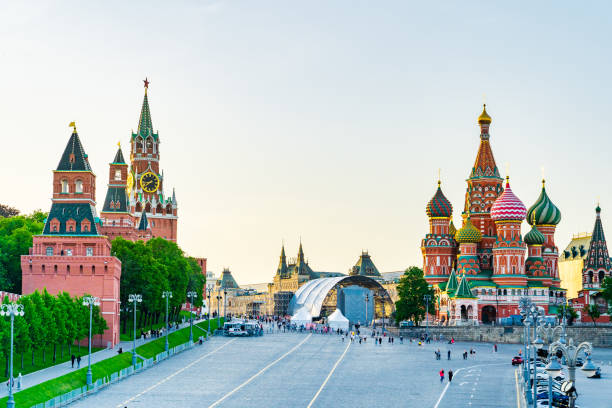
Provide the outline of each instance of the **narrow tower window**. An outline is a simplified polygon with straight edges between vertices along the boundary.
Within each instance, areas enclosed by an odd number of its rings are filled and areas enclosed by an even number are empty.
[[[82,193],[83,191],[83,182],[81,180],[77,180],[75,183],[75,192],[78,193]]]
[[[64,179],[64,180],[61,181],[61,192],[64,193],[69,193],[68,181]]]

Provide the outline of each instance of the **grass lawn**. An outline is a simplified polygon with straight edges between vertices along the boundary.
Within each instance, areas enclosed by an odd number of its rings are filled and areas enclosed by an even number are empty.
[[[42,349],[34,352],[34,365],[32,365],[32,351],[24,353],[24,365],[22,370],[21,365],[21,354],[14,353],[13,370],[14,376],[17,377],[20,373],[24,375],[58,364],[65,362],[70,360],[70,354],[67,346],[64,346],[64,354],[62,359],[59,345],[57,349],[56,362],[53,364],[53,346],[51,345],[46,348],[46,360],[43,364]],[[6,383],[8,376],[4,376],[4,369],[2,369],[2,374],[0,377],[0,382]],[[81,346],[81,357],[87,355],[88,349],[85,347]],[[5,367],[7,366],[5,358],[0,358],[0,367]],[[78,346],[72,346],[72,352],[76,357],[78,353]],[[101,348],[92,347],[92,352],[101,350]]]
[[[136,348],[137,354],[146,358],[151,358],[165,350],[165,335],[155,340]],[[171,348],[189,341],[190,326],[171,332],[168,337],[169,347]],[[194,340],[203,335],[205,336],[208,325],[207,321],[203,321],[197,324],[194,324],[193,332]],[[217,319],[211,319],[211,323],[210,326],[212,332],[217,328]],[[221,318],[221,324],[223,324],[223,318]]]
[[[23,408],[46,402],[51,399],[86,385],[86,376],[87,368],[86,363],[84,367],[62,376],[26,389],[14,394],[17,407]],[[131,365],[132,353],[126,352],[92,365],[93,381],[110,375]],[[146,358],[150,358],[165,350],[165,338],[161,337],[137,348],[137,354]],[[189,326],[169,334],[169,346],[173,347],[185,343],[189,340]],[[194,325],[194,338],[205,335],[208,325],[206,320]],[[217,328],[217,319],[211,319],[211,332]],[[0,399],[0,407],[6,405],[7,397]]]
[[[62,376],[29,388],[14,394],[15,398],[16,406],[21,408],[30,407],[71,391],[86,385],[86,380],[87,366]],[[124,353],[113,357],[92,365],[93,381],[111,374],[131,365],[131,353]],[[6,406],[7,397],[0,399],[0,406]]]

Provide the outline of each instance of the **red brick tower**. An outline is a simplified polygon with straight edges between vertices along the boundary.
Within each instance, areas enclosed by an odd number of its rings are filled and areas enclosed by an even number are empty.
[[[491,149],[489,129],[491,122],[491,118],[486,111],[486,105],[484,105],[482,114],[478,118],[480,129],[480,144],[476,159],[467,182],[468,185],[465,198],[464,211],[469,213],[471,222],[482,233],[482,239],[477,248],[477,254],[480,264],[480,270],[485,274],[492,274],[492,249],[496,239],[496,233],[495,224],[491,218],[490,213],[491,208],[496,199],[503,191],[501,178]]]
[[[148,89],[149,81],[145,79],[145,93],[137,133],[132,133],[130,154],[131,166],[127,184],[129,193],[130,211],[138,220],[144,210],[147,214],[153,237],[162,237],[168,240],[176,242],[177,238],[177,203],[174,189],[171,197],[164,194],[163,184],[164,178],[163,173],[160,169],[160,142],[159,135],[153,129],[148,99]]]
[[[129,211],[129,204],[127,194],[128,166],[124,159],[120,144],[113,161],[109,165],[109,182],[106,196],[101,213],[101,225],[100,230],[101,234],[108,236],[110,241],[120,236],[128,240],[136,240],[136,226],[134,217]]]
[[[457,253],[457,245],[454,239],[454,234],[451,234],[449,222],[452,216],[452,205],[442,192],[440,185],[440,181],[438,181],[438,188],[435,194],[426,207],[426,212],[429,218],[430,231],[422,241],[421,246],[423,257],[423,269],[425,278],[430,285],[446,282],[451,271],[454,267]]]
[[[65,291],[73,296],[92,295],[100,298],[102,314],[109,328],[101,338],[94,336],[95,344],[106,346],[109,341],[113,346],[119,342],[119,299],[121,263],[116,257],[111,256],[111,245],[107,237],[99,234],[100,223],[95,211],[95,177],[83,148],[75,127],[53,176],[53,185],[52,206],[41,235],[33,236],[33,246],[30,250],[30,254],[21,257],[22,275],[22,293],[26,294],[47,289],[52,295]]]

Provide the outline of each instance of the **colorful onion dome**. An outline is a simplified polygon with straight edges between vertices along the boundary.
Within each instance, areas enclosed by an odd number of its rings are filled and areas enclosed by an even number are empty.
[[[479,243],[482,239],[482,235],[480,231],[472,224],[470,219],[468,216],[462,228],[459,229],[455,235],[455,240],[459,243]]]
[[[478,123],[481,124],[490,124],[492,120],[492,119],[486,111],[486,104],[483,104],[483,111],[479,117],[478,118]]]
[[[532,226],[535,221],[535,225],[557,225],[561,219],[561,215],[560,211],[552,202],[549,198],[545,190],[545,181],[542,179],[542,190],[540,196],[527,212],[527,220]]]
[[[452,219],[451,219],[449,227],[449,233],[450,235],[455,236],[457,230],[454,224]]]
[[[449,200],[443,195],[440,185],[440,181],[438,181],[438,188],[434,196],[429,202],[426,207],[426,212],[429,217],[444,217],[449,218],[452,214],[452,206]]]
[[[492,219],[496,221],[505,220],[516,220],[521,221],[525,219],[526,215],[526,208],[522,202],[512,191],[510,187],[508,177],[507,177],[505,190],[503,192],[492,205],[490,213]]]
[[[533,225],[531,231],[528,232],[524,237],[524,242],[528,245],[542,245],[545,241],[545,236],[539,231],[535,225]]]

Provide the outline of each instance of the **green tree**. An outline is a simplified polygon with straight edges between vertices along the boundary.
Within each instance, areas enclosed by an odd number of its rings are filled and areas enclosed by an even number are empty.
[[[45,329],[45,343],[43,347],[43,363],[47,362],[46,361],[46,349],[49,344],[54,345],[54,350],[57,343],[58,336],[58,332],[54,314],[55,298],[48,293],[46,289],[43,291],[42,298],[44,308],[43,312],[41,316]]]
[[[600,293],[602,297],[606,300],[609,306],[612,305],[612,277],[606,277],[603,281],[601,286],[602,290]]]
[[[594,324],[595,327],[596,325],[596,321],[601,315],[599,308],[596,304],[591,304],[589,305],[585,305],[583,310],[592,320]]]
[[[66,323],[69,317],[66,310],[65,305],[59,294],[54,300],[53,315],[56,327],[57,332],[56,341],[54,344],[53,355],[53,362],[56,363],[57,348],[58,344],[60,347],[60,354],[63,359],[63,347],[68,341],[68,330],[66,326]]]
[[[28,254],[33,242],[32,236],[42,233],[44,225],[45,213],[38,211],[30,215],[22,216],[16,216],[5,218],[0,216],[0,286],[0,290],[3,290],[16,293],[21,293],[21,255]]]
[[[67,292],[63,292],[57,296],[62,305],[66,318],[64,322],[65,332],[64,342],[68,345],[68,353],[72,354],[71,346],[77,339],[77,326],[76,317],[77,319],[75,308],[76,305],[74,301]],[[63,357],[63,344],[62,346],[62,359]]]
[[[35,351],[42,349],[43,351],[43,361],[44,359],[46,341],[46,324],[43,323],[48,316],[42,297],[38,291],[35,292],[27,296],[30,305],[25,304],[25,317],[28,322],[31,342],[32,340],[32,367],[35,363]]]
[[[419,268],[414,266],[407,269],[401,278],[397,288],[398,295],[399,299],[396,303],[396,316],[398,321],[411,319],[418,325],[421,320],[425,317],[426,307],[426,303],[424,299],[424,295],[430,295],[431,299],[429,304],[432,311],[435,303],[435,292],[428,284],[424,278],[423,271]]]
[[[16,216],[21,212],[17,209],[4,204],[0,204],[0,217],[12,217]]]

